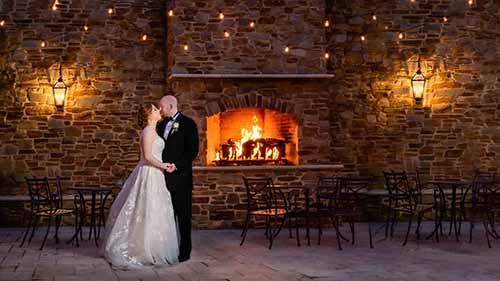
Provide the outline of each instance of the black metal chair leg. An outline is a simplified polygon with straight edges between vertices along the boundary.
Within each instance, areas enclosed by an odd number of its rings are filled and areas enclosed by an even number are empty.
[[[339,225],[339,217],[336,217],[335,220],[336,237],[337,238],[338,248],[340,250],[342,250],[341,243]]]
[[[62,219],[62,217],[60,216],[56,216],[55,219],[55,224],[56,222],[55,228],[56,226],[55,230],[55,234],[54,237],[56,241],[56,244],[60,243],[59,242],[58,232]]]
[[[487,243],[489,248],[492,248],[489,236],[488,223],[486,219],[483,219],[483,225],[486,237]]]
[[[247,215],[247,218],[245,223],[244,228],[241,234],[242,240],[241,238],[240,245],[240,246],[243,245],[244,242],[247,234],[248,229],[248,225],[250,216]],[[266,234],[267,232],[267,225],[266,227]]]
[[[352,238],[351,244],[354,245],[355,241],[354,223],[354,219],[352,217],[351,220],[350,219],[349,224],[351,232],[351,240]]]
[[[322,233],[321,218],[322,217],[318,215],[318,222],[317,220],[318,226],[318,240],[317,245],[320,245]]]
[[[36,215],[34,222],[33,221],[32,231],[30,236],[28,240],[28,246],[31,243],[32,239],[34,236],[34,234],[36,230],[37,224],[38,226],[38,220],[41,219],[37,216]]]
[[[394,210],[393,215],[391,222],[390,233],[390,237],[393,238],[394,236],[394,227],[397,217],[397,211],[395,211]]]
[[[472,221],[470,221],[469,234],[469,243],[472,243],[472,236],[474,225]]]
[[[247,214],[245,221],[242,231],[240,235],[240,237],[243,237],[244,233],[248,226],[249,218],[249,217]]]
[[[19,247],[22,247],[24,244],[30,230],[32,226],[33,219],[33,215],[31,213],[30,215],[28,225],[26,229],[23,237],[22,242]]]
[[[296,215],[295,219],[295,223],[296,233],[297,246],[301,247],[299,246],[301,246],[300,242],[299,227],[298,218]]]
[[[76,246],[79,247],[79,239],[78,235],[79,225],[78,217],[79,217],[78,213],[75,213],[75,224],[74,222],[75,228],[75,234]]]
[[[43,248],[47,239],[47,237],[49,233],[51,225],[52,218],[50,216],[48,219],[48,223],[46,232],[41,246],[39,250],[41,251]]]
[[[269,249],[271,249],[273,245],[273,243],[275,236],[273,233],[272,224],[271,219],[269,219],[269,241],[270,239],[269,245]]]
[[[405,238],[403,245],[404,247],[407,243],[408,239],[412,224],[412,219],[413,215],[411,213],[410,216],[408,224],[408,227]]]
[[[422,220],[422,214],[419,214],[417,218],[416,236],[417,238],[417,245],[420,241],[420,228]]]
[[[368,224],[369,240],[370,248],[374,249],[372,248],[374,248],[373,244],[372,233],[371,224],[369,220]]]

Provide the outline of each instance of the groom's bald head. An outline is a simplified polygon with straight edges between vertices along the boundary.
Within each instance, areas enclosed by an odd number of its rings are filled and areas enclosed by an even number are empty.
[[[176,113],[178,110],[177,104],[178,104],[177,100],[174,96],[170,95],[167,95],[162,97],[159,104],[160,110],[161,115],[164,117],[169,117]]]

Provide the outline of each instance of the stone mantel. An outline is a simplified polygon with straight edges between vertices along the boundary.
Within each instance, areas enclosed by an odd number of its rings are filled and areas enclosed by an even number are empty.
[[[341,164],[311,164],[309,165],[290,165],[260,166],[194,166],[193,169],[195,171],[246,171],[267,170],[271,171],[278,170],[324,170],[341,169],[345,166]]]
[[[291,73],[283,74],[267,74],[263,73],[259,74],[237,73],[222,73],[218,74],[214,73],[206,74],[175,73],[169,74],[169,79],[197,79],[209,79],[213,78],[226,79],[331,79],[336,76],[333,74],[295,74]]]

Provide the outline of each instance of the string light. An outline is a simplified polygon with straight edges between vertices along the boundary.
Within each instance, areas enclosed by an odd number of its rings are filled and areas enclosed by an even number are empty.
[[[183,48],[185,50],[183,51],[188,51],[189,47],[186,43]]]
[[[147,36],[145,33],[142,37],[142,40],[145,41],[147,40]]]
[[[221,10],[220,12],[219,10],[219,19],[222,20],[224,19],[224,15]]]
[[[377,18],[376,14],[372,13],[372,20],[376,21],[377,19]]]
[[[5,20],[1,20],[0,22],[0,26],[2,26],[2,28],[5,24]]]
[[[416,0],[410,0],[410,2],[415,3]]]
[[[84,25],[84,30],[87,31],[89,30],[89,27],[86,25]]]
[[[174,12],[171,8],[168,12],[168,16],[171,17],[175,16],[174,15]]]
[[[384,28],[385,30],[389,30],[387,29],[389,28],[386,24]]]
[[[329,59],[330,56],[328,52],[327,51],[324,55],[324,57],[325,59]]]
[[[324,25],[324,27],[329,27],[330,25],[330,21],[329,20],[325,20]]]
[[[444,23],[448,22],[448,18],[446,16],[444,17],[443,18],[443,22],[446,22]]]
[[[289,53],[290,50],[288,46],[287,45],[284,49],[284,51],[285,53]]]
[[[254,20],[253,22],[252,20],[249,25],[251,28],[254,28],[255,24]]]
[[[46,42],[42,40],[40,44],[41,49],[42,48],[44,48],[48,45],[47,44]]]
[[[52,6],[52,11],[56,11],[57,9],[57,5],[59,4],[58,1],[55,1],[53,5]]]
[[[361,35],[361,41],[365,41],[366,40],[366,36],[365,35]]]
[[[474,1],[473,0],[469,0],[468,3],[469,5],[473,5],[474,3]]]
[[[404,37],[404,33],[400,32],[399,31],[398,37],[399,39],[403,39]]]
[[[224,37],[228,38],[229,36],[230,38],[230,35],[228,31],[224,31]]]
[[[108,12],[109,15],[113,14],[114,10],[113,12],[113,8],[108,8],[107,12]]]

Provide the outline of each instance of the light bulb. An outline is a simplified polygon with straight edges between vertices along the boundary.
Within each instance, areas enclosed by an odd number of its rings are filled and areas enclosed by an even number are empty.
[[[325,59],[329,59],[330,56],[328,52],[327,51],[324,55],[324,57]]]
[[[253,21],[251,21],[249,25],[252,29],[255,25],[255,22]]]
[[[329,27],[330,25],[330,21],[329,20],[325,20],[324,25],[325,27]]]
[[[86,24],[84,27],[85,32],[86,30],[87,32],[89,28]]]
[[[52,11],[56,11],[57,9],[56,3],[54,3],[52,7]]]
[[[147,36],[145,33],[142,37],[142,40],[145,41],[147,40]]]
[[[399,40],[400,39],[403,39],[404,37],[404,35],[401,31],[398,35]]]
[[[287,45],[284,49],[284,52],[287,53],[289,52],[289,48]]]
[[[168,12],[168,16],[171,17],[174,15],[174,12],[171,8]]]
[[[366,36],[364,35],[361,36],[361,41],[365,41],[366,40]]]
[[[469,5],[473,5],[474,3],[474,1],[473,0],[469,0],[468,3]]]
[[[219,19],[222,20],[224,19],[224,15],[221,10],[220,12],[219,10]]]
[[[5,24],[5,20],[1,20],[0,22],[0,26],[2,26],[2,28]]]
[[[107,12],[108,12],[109,15],[113,14],[113,8],[108,8]]]
[[[447,17],[443,17],[443,22],[448,22],[448,18]]]
[[[228,38],[230,36],[229,32],[225,31],[224,32],[224,37]]]
[[[373,21],[377,20],[377,16],[374,14],[372,14],[372,20],[375,20]]]
[[[46,43],[46,42],[42,40],[40,44],[41,47],[44,48],[45,48],[47,44]]]
[[[185,50],[183,51],[188,51],[189,47],[186,43],[183,48]]]

